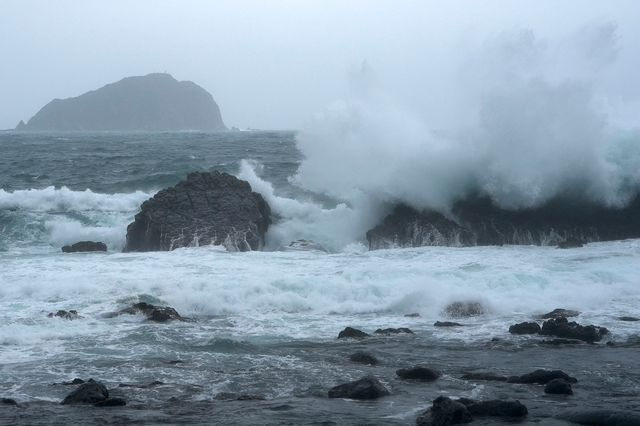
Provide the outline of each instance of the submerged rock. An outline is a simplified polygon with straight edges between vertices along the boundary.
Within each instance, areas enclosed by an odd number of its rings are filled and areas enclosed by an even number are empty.
[[[80,316],[76,310],[68,310],[70,311],[62,310],[58,310],[55,314],[50,312],[47,316],[50,318],[56,317],[68,320],[73,320],[81,318],[83,318],[84,317]]]
[[[388,335],[397,334],[414,334],[413,331],[408,328],[387,328],[385,329],[377,329],[373,332],[376,334]]]
[[[542,319],[550,319],[565,318],[574,317],[580,315],[580,312],[573,310],[565,309],[561,308],[557,308],[552,311],[542,315],[537,318]]]
[[[258,395],[246,394],[241,394],[230,392],[222,392],[215,395],[214,399],[218,400],[229,401],[261,401],[266,399],[262,396]]]
[[[512,334],[517,334],[521,335],[526,334],[537,334],[542,330],[539,324],[535,322],[523,322],[521,323],[515,324],[509,327],[509,332]]]
[[[618,318],[620,321],[624,321],[631,322],[640,321],[640,318],[629,316],[623,316]]]
[[[485,314],[487,311],[481,303],[473,301],[467,301],[465,302],[460,301],[451,303],[445,307],[445,313],[451,317],[458,318],[477,316]]]
[[[505,376],[497,375],[498,374],[487,372],[480,372],[476,373],[467,373],[460,377],[464,380],[473,380],[494,381],[506,381],[509,379]]]
[[[85,241],[81,241],[70,245],[66,245],[62,247],[62,252],[66,253],[83,252],[107,252],[107,246],[102,242]]]
[[[223,245],[228,251],[241,251],[260,250],[264,245],[266,231],[271,222],[269,207],[260,194],[253,192],[249,183],[226,173],[215,171],[210,173],[204,172],[190,173],[185,180],[172,187],[160,191],[142,204],[141,210],[127,229],[125,252],[144,251],[167,251],[182,247],[213,245]]]
[[[417,418],[416,423],[417,426],[445,426],[469,423],[473,421],[473,419],[469,411],[465,405],[442,395],[434,400],[430,409],[424,412]]]
[[[172,320],[186,321],[186,319],[179,314],[173,307],[162,307],[149,304],[145,302],[135,303],[133,306],[119,311],[119,314],[133,314],[133,315],[141,313],[145,315],[149,320],[157,322],[166,322]]]
[[[578,379],[572,377],[560,370],[547,370],[539,369],[521,376],[508,377],[508,383],[531,384],[546,384],[555,379],[562,379],[570,383],[576,383]]]
[[[338,339],[343,338],[354,338],[359,339],[364,338],[369,336],[370,335],[360,330],[351,327],[347,327],[339,333],[338,338]]]
[[[434,324],[435,327],[451,327],[462,326],[464,325],[456,322],[442,321],[436,321]]]
[[[551,380],[547,383],[543,391],[548,394],[557,394],[572,395],[573,393],[572,388],[570,383],[564,379],[560,378]]]
[[[420,366],[396,370],[396,374],[401,378],[407,380],[412,380],[423,381],[427,382],[434,381],[440,377],[440,373],[436,371],[429,368]]]
[[[359,399],[363,400],[370,399],[376,399],[391,394],[378,379],[372,376],[367,376],[356,381],[343,384],[331,388],[328,392],[328,398],[340,398]]]
[[[379,364],[379,362],[377,358],[371,354],[366,352],[360,351],[351,355],[349,358],[352,362],[369,365],[375,365]]]
[[[109,407],[120,406],[124,406],[126,405],[126,401],[122,398],[112,397],[114,398],[108,398],[102,401],[100,401],[94,404],[94,406],[99,407]]]
[[[16,400],[11,398],[0,398],[0,401],[2,404],[9,405],[17,406],[18,405]]]
[[[592,325],[582,326],[575,322],[570,322],[564,317],[558,317],[560,318],[550,319],[544,322],[540,334],[555,337],[581,340],[590,343],[600,341],[609,331],[605,328]]]
[[[94,404],[106,400],[109,396],[108,390],[102,383],[94,381],[93,379],[89,379],[87,382],[82,384],[77,388],[65,397],[61,404],[65,405],[70,404]]]

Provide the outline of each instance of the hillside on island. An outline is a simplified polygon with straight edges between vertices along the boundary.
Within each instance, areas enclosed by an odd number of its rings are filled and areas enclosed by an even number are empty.
[[[55,99],[47,104],[25,124],[21,121],[15,130],[52,131],[180,131],[186,130],[203,131],[226,130],[219,108],[211,94],[201,87],[190,81],[179,81],[165,73],[153,73],[143,76],[129,77],[73,98]]]

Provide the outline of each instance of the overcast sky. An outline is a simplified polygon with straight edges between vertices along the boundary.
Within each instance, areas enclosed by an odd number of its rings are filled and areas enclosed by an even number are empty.
[[[86,0],[66,1],[0,0],[0,128],[13,128],[21,118],[26,121],[51,99],[75,96],[127,76],[166,71],[180,80],[192,80],[213,94],[228,126],[280,129],[299,129],[311,115],[346,92],[349,72],[366,60],[378,77],[411,101],[412,88],[418,87],[437,63],[463,41],[515,28],[531,28],[544,36],[551,36],[591,22],[614,22],[618,27],[621,49],[637,48],[640,1],[539,1],[318,1],[176,1]]]

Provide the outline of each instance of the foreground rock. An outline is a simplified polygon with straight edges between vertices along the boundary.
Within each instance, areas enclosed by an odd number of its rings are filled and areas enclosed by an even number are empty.
[[[167,73],[154,73],[143,76],[128,77],[73,98],[55,99],[47,104],[25,124],[21,122],[15,130],[40,131],[177,131],[187,130],[210,131],[225,130],[218,105],[206,90],[190,81],[178,81]]]
[[[555,394],[572,395],[573,393],[571,384],[566,380],[561,378],[557,378],[552,380],[547,383],[543,391],[548,394]]]
[[[349,358],[352,362],[354,362],[367,365],[375,365],[379,364],[379,362],[377,358],[371,354],[370,354],[366,352],[359,351],[351,355]]]
[[[361,339],[369,336],[370,335],[360,330],[351,327],[347,327],[339,333],[338,338],[338,339],[345,338],[350,338]]]
[[[635,412],[608,410],[591,410],[589,411],[574,411],[565,413],[557,416],[557,418],[581,425],[600,426],[640,426],[640,414]]]
[[[375,329],[374,334],[388,335],[399,334],[414,334],[413,331],[408,328],[388,328],[384,329]]]
[[[270,222],[270,208],[261,195],[253,192],[248,182],[240,180],[228,174],[215,171],[210,173],[202,172],[190,173],[185,180],[172,187],[160,191],[152,198],[143,203],[140,211],[127,229],[125,252],[140,251],[167,251],[182,247],[213,245],[223,245],[228,251],[239,251],[260,250],[264,245],[264,238]]]
[[[66,245],[62,247],[62,252],[66,253],[83,252],[107,252],[107,246],[102,242],[85,241],[81,241],[70,245]]]
[[[445,313],[451,317],[456,318],[460,318],[483,315],[488,311],[480,302],[466,301],[468,302],[454,302],[450,304],[445,307]]]
[[[144,314],[149,320],[157,322],[165,322],[173,320],[186,321],[186,318],[182,317],[173,307],[162,307],[149,304],[144,302],[140,302],[128,308],[119,311],[119,314]]]
[[[560,370],[547,370],[539,369],[521,376],[508,377],[508,382],[512,383],[527,384],[540,384],[545,385],[555,379],[561,379],[571,383],[576,383],[578,379],[572,377]]]
[[[366,236],[371,250],[400,247],[439,246],[509,245],[551,245],[568,244],[574,241],[588,242],[617,240],[640,237],[640,197],[636,197],[624,208],[610,208],[593,202],[556,198],[537,208],[514,210],[500,208],[487,196],[471,196],[455,203],[447,216],[432,210],[419,211],[405,205],[399,205],[378,225],[367,232]]]
[[[457,400],[453,400],[447,397],[441,396],[433,401],[432,408],[419,416],[416,422],[417,426],[444,426],[468,423],[472,422],[475,417],[495,417],[507,420],[516,420],[520,419],[528,414],[527,408],[518,401],[505,401],[499,400],[477,401],[465,398],[461,398]]]
[[[396,374],[401,378],[407,380],[414,380],[427,382],[434,381],[440,377],[440,373],[432,369],[420,366],[409,368],[396,370]]]
[[[59,310],[55,313],[50,313],[47,315],[50,319],[55,317],[64,319],[69,320],[73,320],[77,319],[82,318],[84,317],[80,316],[76,310],[68,310],[70,311],[63,310]]]
[[[89,379],[87,382],[82,384],[77,388],[65,397],[61,404],[65,405],[70,404],[93,404],[107,400],[109,396],[108,390],[102,383],[94,381],[93,379]]]
[[[561,338],[582,340],[589,343],[593,343],[601,340],[606,335],[609,333],[608,329],[592,325],[582,326],[575,322],[570,322],[564,317],[553,319],[551,319],[544,322],[540,332],[543,335],[552,336]]]
[[[514,334],[522,335],[527,334],[537,334],[542,330],[539,324],[535,322],[524,322],[522,323],[515,324],[509,327],[509,333]]]
[[[375,399],[389,395],[389,391],[384,386],[378,379],[372,376],[367,376],[356,381],[343,384],[331,388],[328,392],[328,398],[344,398],[364,400],[371,399]]]

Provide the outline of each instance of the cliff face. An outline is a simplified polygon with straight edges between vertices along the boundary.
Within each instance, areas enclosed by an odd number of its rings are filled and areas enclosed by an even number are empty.
[[[110,130],[115,131],[174,131],[185,130],[208,131],[225,130],[219,108],[211,95],[203,88],[190,81],[178,81],[168,74],[155,73],[144,76],[129,77],[77,97],[64,99],[55,99],[46,105],[24,125],[19,125],[17,130],[86,131]]]

